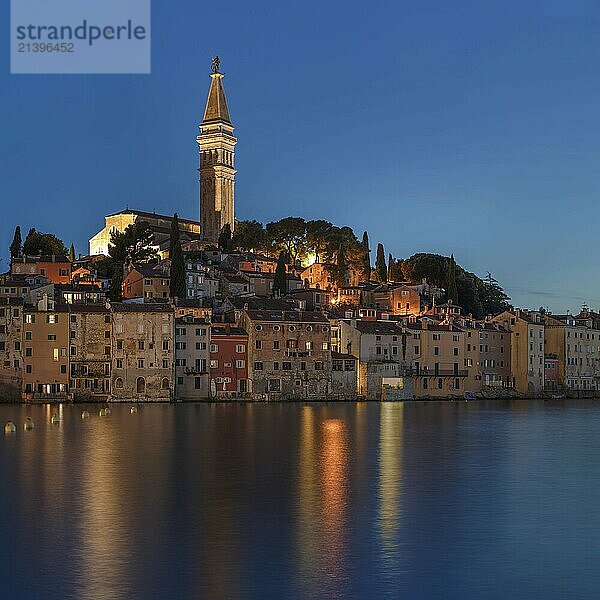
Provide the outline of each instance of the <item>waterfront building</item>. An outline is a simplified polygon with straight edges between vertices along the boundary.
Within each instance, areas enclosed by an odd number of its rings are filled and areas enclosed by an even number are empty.
[[[113,331],[112,346],[113,365],[111,376],[112,399],[116,401],[136,400],[141,401],[160,401],[171,400],[173,393],[174,338],[174,314],[172,305],[155,303],[139,304],[113,303],[111,307]]]
[[[64,305],[56,305],[46,297],[34,307],[26,306],[23,311],[22,343],[23,349],[23,373],[22,382],[25,400],[40,400],[67,399],[69,392],[68,354],[69,340],[68,307]]]
[[[210,395],[209,364],[210,358],[210,324],[206,319],[191,316],[175,318],[175,395],[178,400],[191,400],[208,399]]]
[[[204,264],[202,260],[198,258],[186,257],[185,262],[186,294],[188,299],[215,298],[219,291],[219,280],[213,273],[214,269]]]
[[[357,379],[358,361],[357,357],[351,354],[342,353],[331,351],[332,363],[332,380],[331,393],[330,397],[335,400],[357,400]]]
[[[395,322],[387,320],[377,320],[373,317],[364,317],[360,319],[339,319],[333,322],[338,332],[336,340],[340,352],[357,356],[359,362],[357,372],[357,395],[370,399],[382,399],[384,386],[390,386],[402,390],[405,398],[411,398],[413,393],[411,374],[414,355],[402,328]]]
[[[500,323],[503,327],[511,332],[511,365],[512,385],[520,394],[533,395],[541,393],[544,389],[544,361],[545,353],[544,344],[545,340],[543,315],[538,311],[531,311],[519,309],[512,311],[505,311],[494,317],[493,321]]]
[[[23,314],[23,299],[0,295],[0,383],[9,386],[13,391],[13,395],[20,394],[22,386],[22,336]]]
[[[172,216],[168,216],[142,211],[128,209],[105,216],[105,226],[89,240],[89,252],[92,258],[98,255],[108,255],[109,246],[111,242],[111,235],[118,232],[123,233],[128,226],[141,221],[146,222],[152,231],[153,235],[153,247],[162,259],[168,257]],[[200,239],[200,222],[178,217],[180,237],[182,244]]]
[[[466,341],[467,345],[467,354],[469,354],[469,345],[477,354],[477,361],[466,364],[466,368],[471,372],[472,367],[477,367],[478,375],[482,387],[495,388],[512,388],[512,381],[510,368],[511,364],[510,354],[511,350],[511,332],[504,327],[490,318],[483,321],[474,322],[476,337],[468,337]],[[467,337],[472,329],[467,329]]]
[[[79,400],[105,401],[110,399],[111,387],[112,347],[112,318],[109,304],[75,304],[70,307],[69,320],[69,358],[70,390],[74,399]]]
[[[249,393],[248,376],[248,335],[244,329],[237,327],[233,327],[229,324],[213,325],[211,329],[210,352],[210,365],[211,397],[224,398],[240,397],[245,396]]]
[[[235,147],[237,140],[233,134],[234,128],[231,121],[223,86],[223,75],[220,71],[219,60],[217,56],[213,61],[210,87],[203,120],[199,126],[200,134],[196,137],[199,148],[200,164],[199,168],[200,182],[200,210],[201,230],[204,241],[216,242],[223,227],[228,224],[233,234],[235,223],[234,200],[235,164]]]
[[[556,356],[558,361],[557,370],[558,388],[575,391],[587,391],[599,389],[599,380],[595,377],[600,356],[600,331],[592,329],[587,326],[588,319],[580,319],[572,315],[544,315],[545,331],[545,353]]]
[[[323,399],[330,393],[331,371],[330,332],[329,321],[323,313],[311,311],[263,310],[246,309],[241,316],[242,327],[248,332],[248,359],[250,364],[253,394],[263,396],[269,399]]]

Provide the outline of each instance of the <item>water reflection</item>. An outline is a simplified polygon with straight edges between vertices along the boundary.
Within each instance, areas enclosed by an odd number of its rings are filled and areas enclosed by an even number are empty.
[[[382,568],[388,576],[397,569],[399,556],[399,534],[401,514],[402,472],[402,458],[403,442],[402,435],[404,403],[382,403],[380,411],[379,481],[379,528],[381,540],[381,555],[383,563]]]

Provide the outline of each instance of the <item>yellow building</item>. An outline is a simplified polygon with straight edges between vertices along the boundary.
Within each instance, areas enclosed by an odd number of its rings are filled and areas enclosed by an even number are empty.
[[[544,389],[544,364],[545,352],[544,347],[545,337],[543,315],[538,311],[516,309],[512,311],[505,311],[496,316],[492,320],[501,324],[506,329],[511,332],[511,369],[513,386],[519,393],[531,396],[539,395]]]
[[[153,232],[154,238],[154,248],[162,259],[167,257],[168,253],[172,216],[167,216],[141,211],[128,209],[105,216],[105,227],[89,240],[89,255],[108,255],[109,246],[111,241],[111,235],[116,232],[122,233],[128,226],[140,221],[147,222]],[[182,243],[200,239],[200,223],[191,220],[178,218],[181,239]]]

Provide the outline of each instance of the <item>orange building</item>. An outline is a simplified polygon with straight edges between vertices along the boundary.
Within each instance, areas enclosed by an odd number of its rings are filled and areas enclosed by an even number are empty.
[[[11,275],[41,275],[47,278],[50,282],[60,284],[68,284],[71,280],[71,264],[67,258],[63,256],[51,255],[53,256],[41,256],[37,257],[25,256],[13,259],[11,263]]]

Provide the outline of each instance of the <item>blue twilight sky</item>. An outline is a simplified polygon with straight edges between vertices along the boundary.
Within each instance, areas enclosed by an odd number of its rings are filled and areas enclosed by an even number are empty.
[[[600,173],[600,5],[597,1],[529,0],[508,1],[330,2],[213,2],[153,0],[152,17],[152,75],[9,75],[8,42],[0,46],[1,174],[0,267],[4,270],[15,224],[55,232],[80,252],[87,253],[87,240],[103,226],[103,215],[126,207],[199,218],[196,137],[208,90],[210,58],[220,54],[226,92],[237,137],[236,215],[242,219],[272,220],[292,214],[351,225],[359,236],[368,229],[373,249],[379,240],[398,258],[422,251],[454,254],[461,265],[481,275],[491,270],[519,306],[577,310],[584,301],[600,309],[600,280],[597,276]],[[0,17],[8,36],[8,5],[3,2]]]

